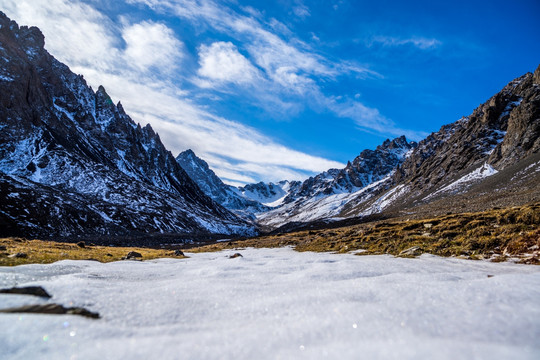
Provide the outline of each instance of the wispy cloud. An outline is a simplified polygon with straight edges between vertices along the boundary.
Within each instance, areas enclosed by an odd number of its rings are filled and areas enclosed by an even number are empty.
[[[416,37],[411,37],[407,38],[387,36],[375,36],[368,40],[367,43],[368,46],[372,46],[375,44],[379,44],[386,47],[407,46],[412,46],[417,48],[421,50],[428,50],[437,48],[441,46],[442,42],[439,40],[434,38]]]
[[[233,182],[260,180],[302,179],[314,173],[344,166],[344,164],[294,150],[248,126],[218,116],[197,102],[196,97],[178,84],[173,78],[160,73],[163,69],[171,73],[189,56],[180,38],[164,23],[145,21],[131,22],[124,17],[120,23],[116,23],[93,7],[78,0],[1,0],[4,11],[20,23],[40,26],[46,37],[46,47],[55,56],[83,75],[93,87],[103,84],[114,99],[121,100],[126,110],[137,122],[150,123],[159,133],[166,146],[175,153],[191,148],[209,163],[215,171]],[[229,85],[245,87],[245,94],[258,101],[258,105],[279,113],[295,114],[306,102],[314,109],[331,112],[337,117],[353,120],[361,130],[380,134],[405,135],[417,140],[422,134],[398,128],[376,109],[365,104],[359,99],[340,101],[322,91],[320,82],[331,81],[345,75],[376,77],[380,75],[359,64],[328,59],[294,36],[286,39],[271,30],[276,27],[264,22],[262,15],[253,9],[242,14],[209,0],[127,0],[133,4],[142,4],[162,13],[173,14],[202,28],[209,27],[229,36],[230,41],[216,41],[198,46],[196,62],[199,66],[194,75],[181,74],[212,96],[211,90]]]
[[[233,83],[240,84],[251,83],[259,78],[258,70],[253,66],[247,58],[243,56],[231,42],[215,42],[210,45],[201,45],[198,51],[200,68],[199,67],[198,74],[207,80],[203,86],[210,86],[210,82],[223,83]]]
[[[145,21],[132,24],[125,21],[120,24],[116,24],[92,7],[79,1],[55,0],[3,0],[4,11],[21,24],[35,25],[41,28],[46,37],[46,47],[55,56],[70,66],[73,71],[83,74],[88,82],[95,87],[103,83],[114,100],[121,100],[127,112],[139,123],[151,123],[167,146],[174,154],[189,148],[208,161],[218,174],[224,174],[232,183],[258,180],[273,181],[287,179],[300,179],[332,167],[343,167],[343,164],[291,149],[250,127],[215,115],[193,101],[188,93],[167,77],[158,77],[145,69],[154,66],[174,66],[183,56],[183,44],[166,25]],[[255,77],[255,68],[229,43],[219,42],[200,49],[202,62],[199,74],[212,80],[231,81],[237,76],[247,76],[241,70],[250,69]],[[229,60],[237,69],[222,76],[213,66]]]
[[[180,17],[204,24],[236,38],[241,42],[255,65],[260,69],[258,82],[264,84],[256,89],[251,89],[248,95],[257,97],[261,107],[272,106],[274,113],[279,106],[283,112],[289,112],[298,107],[296,100],[303,105],[308,98],[308,103],[315,109],[324,109],[333,112],[335,116],[353,120],[360,130],[379,134],[384,136],[405,134],[412,139],[420,139],[424,133],[399,128],[389,119],[380,114],[378,110],[362,103],[358,100],[337,103],[333,97],[324,94],[318,82],[326,80],[335,80],[338,76],[354,74],[359,77],[372,77],[381,78],[381,75],[360,64],[343,61],[332,61],[324,57],[302,41],[293,37],[286,39],[269,30],[275,27],[271,24],[267,26],[260,19],[260,14],[255,11],[248,11],[248,16],[240,14],[227,7],[221,6],[210,0],[197,1],[187,0],[170,0],[165,2],[156,0],[128,0],[133,3],[145,4],[156,11],[166,13],[173,13]],[[437,45],[423,38],[407,39],[402,40],[387,38],[386,42],[400,43],[405,44],[409,42],[415,46],[424,47]],[[297,10],[306,14],[309,10],[300,6]],[[231,72],[235,73],[237,65],[231,63]],[[223,76],[227,75],[228,70],[222,67]],[[208,84],[203,82],[203,87]]]
[[[297,6],[293,7],[293,13],[298,17],[303,19],[310,16],[311,14],[308,7],[303,4],[298,4]]]

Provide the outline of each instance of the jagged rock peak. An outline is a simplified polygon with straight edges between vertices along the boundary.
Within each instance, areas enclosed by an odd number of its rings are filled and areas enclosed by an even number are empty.
[[[43,49],[45,42],[44,36],[40,29],[36,27],[32,26],[31,27],[25,26],[19,26],[16,22],[11,20],[6,14],[0,11],[0,31],[6,29],[12,32],[18,40],[22,42],[26,47],[34,47],[38,49]]]
[[[539,84],[540,86],[540,64],[535,71],[533,75],[533,84]]]

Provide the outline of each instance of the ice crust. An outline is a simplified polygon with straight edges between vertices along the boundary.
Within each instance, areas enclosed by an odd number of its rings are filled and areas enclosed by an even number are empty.
[[[54,297],[48,301],[70,306],[82,306],[100,313],[102,318],[97,320],[65,315],[0,314],[0,359],[361,359],[540,359],[540,267],[443,258],[425,255],[416,259],[405,259],[386,256],[358,256],[347,254],[298,253],[289,248],[240,250],[243,257],[229,259],[228,255],[239,250],[189,255],[189,259],[164,259],[141,262],[128,261],[105,264],[88,261],[63,261],[48,265],[30,265],[14,267],[0,267],[0,286],[42,285]],[[0,308],[47,301],[25,296],[0,294]]]

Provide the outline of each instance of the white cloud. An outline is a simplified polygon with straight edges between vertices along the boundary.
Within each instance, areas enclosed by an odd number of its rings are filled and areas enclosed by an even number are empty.
[[[304,19],[305,18],[310,16],[311,15],[308,7],[303,4],[302,4],[295,6],[293,9],[294,14],[300,18]]]
[[[305,177],[310,174],[325,170],[330,167],[343,167],[341,163],[310,155],[291,149],[247,126],[214,115],[190,100],[187,93],[165,77],[160,78],[145,71],[147,66],[173,65],[167,57],[180,57],[182,45],[173,35],[172,31],[162,24],[147,22],[135,24],[117,24],[90,6],[79,1],[53,0],[2,0],[2,5],[8,15],[21,24],[37,25],[45,33],[47,49],[56,57],[70,66],[73,71],[84,75],[88,83],[94,87],[103,84],[113,99],[122,101],[127,113],[136,121],[143,124],[151,123],[167,147],[175,154],[190,147],[203,159],[215,159],[208,164],[218,173],[224,173],[233,181],[257,180],[274,181],[283,180],[279,176]],[[231,53],[238,66],[239,53],[228,45],[218,44],[216,50],[225,49],[230,61]],[[223,158],[231,160],[223,167]],[[239,75],[233,71],[228,76]],[[164,55],[154,53],[164,51]],[[123,45],[123,38],[127,46]]]
[[[182,56],[182,51],[183,45],[175,36],[173,31],[165,25],[152,22],[142,21],[144,22],[125,26],[122,30],[122,36],[126,43],[126,48],[124,52],[124,56],[128,64],[144,71],[154,68],[154,69],[172,71]]]
[[[90,6],[76,1],[60,0],[1,0],[1,8],[6,14],[20,24],[33,25],[38,26],[45,35],[46,48],[61,61],[70,64],[81,64],[105,71],[109,71],[117,67],[116,59],[119,54],[120,39],[115,36],[115,25],[105,16]]]
[[[442,42],[434,38],[415,37],[405,38],[386,36],[375,36],[367,42],[368,47],[374,45],[372,44],[378,43],[384,46],[388,47],[410,45],[422,50],[427,50],[434,49],[442,45]]]
[[[0,0],[5,13],[21,24],[37,25],[46,35],[46,47],[57,58],[85,77],[94,88],[102,83],[114,100],[122,100],[124,107],[134,120],[143,124],[151,123],[165,144],[175,154],[190,147],[217,172],[232,181],[241,182],[254,180],[275,181],[286,179],[300,179],[327,169],[343,167],[341,163],[303,153],[290,148],[248,126],[217,116],[195,102],[192,96],[168,78],[145,71],[148,67],[173,68],[183,55],[183,45],[164,24],[145,21],[133,25],[125,21],[120,24],[115,23],[94,8],[77,0]],[[298,111],[298,104],[282,96],[283,92],[310,99],[314,106],[322,106],[339,116],[353,119],[360,127],[384,133],[397,131],[392,123],[376,110],[357,102],[338,102],[324,95],[314,78],[333,78],[344,72],[368,73],[363,67],[345,63],[336,64],[315,53],[305,44],[299,41],[287,42],[264,28],[260,22],[218,6],[210,1],[168,0],[130,0],[174,13],[193,22],[202,23],[241,39],[247,45],[242,48],[260,69],[255,67],[232,43],[220,42],[200,47],[200,61],[199,78],[215,82],[232,82],[247,84],[256,79],[263,90],[256,94],[261,101],[281,108],[288,112]]]
[[[202,45],[199,50],[199,61],[200,67],[198,71],[199,75],[208,79],[220,82],[230,82],[240,84],[251,83],[259,77],[258,71],[237,49],[231,42],[213,42],[210,46]]]

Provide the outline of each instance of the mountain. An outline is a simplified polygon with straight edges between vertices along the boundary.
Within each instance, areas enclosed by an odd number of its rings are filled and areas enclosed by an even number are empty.
[[[267,211],[282,204],[283,200],[292,192],[297,190],[301,183],[297,181],[281,181],[277,184],[260,182],[255,184],[249,184],[242,187],[235,187],[224,183],[214,172],[204,160],[200,158],[190,149],[181,153],[177,156],[176,160],[198,186],[210,197],[215,201],[235,213],[239,216],[251,221],[255,221],[255,215]]]
[[[179,164],[206,195],[226,208],[245,218],[253,220],[253,214],[259,212],[268,210],[269,208],[258,201],[247,198],[240,194],[238,189],[230,185],[225,184],[209,167],[205,161],[195,155],[195,153],[190,149],[179,154],[176,159]]]
[[[410,148],[406,153],[401,149],[402,161],[394,163],[395,167],[383,177],[373,178],[370,184],[358,190],[346,191],[342,194],[333,193],[328,196],[301,202],[293,201],[290,206],[261,215],[261,223],[271,227],[276,227],[292,221],[308,221],[326,219],[362,218],[367,216],[394,217],[398,216],[414,217],[440,215],[452,212],[483,211],[491,208],[521,205],[540,200],[540,65],[534,74],[528,73],[512,81],[499,92],[475,109],[471,115],[445,126]]]
[[[192,235],[227,234],[255,235],[256,229],[207,197],[179,165],[149,125],[142,127],[128,116],[119,102],[116,106],[101,85],[95,93],[86,83],[82,76],[73,73],[44,49],[44,37],[36,27],[20,27],[0,12],[0,198],[0,236],[14,235],[47,238],[82,236],[125,236],[151,234],[188,234]]]
[[[261,225],[271,228],[279,226],[289,222],[304,222],[327,218],[337,218],[347,204],[355,197],[362,195],[366,198],[371,197],[373,190],[379,187],[384,187],[390,180],[394,173],[397,166],[402,163],[417,145],[415,142],[408,142],[404,135],[395,139],[385,141],[374,150],[366,149],[343,169],[331,169],[316,176],[306,180],[285,198],[282,206],[265,213],[259,215],[258,220]]]
[[[404,137],[386,141],[374,151],[365,150],[342,170],[331,169],[305,181],[285,198],[282,206],[258,215],[259,224],[269,230],[282,226],[288,229],[304,226],[303,223],[315,221],[333,221],[349,218],[363,218],[374,215],[381,217],[408,216],[429,216],[451,212],[480,211],[495,207],[520,205],[540,200],[540,65],[534,73],[528,73],[512,81],[498,93],[474,110],[471,115],[445,126],[418,143],[408,143]]]
[[[260,182],[255,184],[248,184],[242,187],[238,187],[238,191],[245,197],[263,204],[269,207],[267,210],[282,205],[286,198],[291,194],[297,192],[302,183],[299,181],[294,181],[282,180],[275,184],[271,182],[269,183]]]
[[[394,188],[406,194],[395,198],[394,208],[409,209],[429,204],[432,212],[435,208],[457,211],[464,209],[468,211],[486,209],[492,206],[509,206],[522,204],[539,198],[540,170],[539,156],[540,144],[540,65],[534,73],[528,73],[512,81],[498,93],[474,110],[472,114],[442,128],[421,141],[418,146],[396,171],[393,181]],[[497,195],[495,200],[493,194]]]

